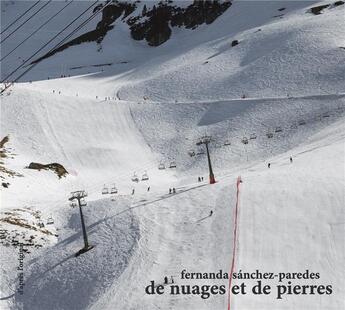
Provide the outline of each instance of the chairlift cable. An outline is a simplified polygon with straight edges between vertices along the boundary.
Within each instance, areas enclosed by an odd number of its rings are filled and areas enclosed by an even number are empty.
[[[2,43],[7,40],[10,37],[23,26],[36,15],[43,9],[53,1],[51,0],[50,0],[41,7],[33,14],[22,23],[14,30],[9,34],[2,40],[1,40],[0,44],[4,44]]]
[[[3,57],[0,60],[1,61],[2,61],[11,54],[19,47],[23,44],[35,34],[47,24],[54,18],[58,15],[68,6],[73,3],[74,0],[72,0],[65,5],[65,6],[52,16],[45,22],[40,26],[25,39],[20,43],[13,49]]]
[[[95,0],[92,4],[73,20],[51,39],[47,42],[39,49],[32,55],[14,70],[4,78],[1,82],[2,83],[3,83],[16,72],[20,69],[35,56],[44,48],[56,38],[77,20],[81,17],[95,5],[100,0]],[[25,71],[14,80],[8,86],[4,88],[1,92],[2,93],[8,88],[15,82],[17,81],[24,75],[31,70],[34,66],[38,64],[39,63],[34,63]],[[64,41],[64,39],[63,39],[48,52],[48,53],[55,49],[57,45]],[[104,7],[99,11],[97,12],[101,12]]]
[[[40,1],[41,0],[39,0],[30,7],[23,13],[11,23],[3,30],[2,30],[0,34],[2,35],[5,31],[6,31],[14,24],[19,20],[27,13],[37,5]]]

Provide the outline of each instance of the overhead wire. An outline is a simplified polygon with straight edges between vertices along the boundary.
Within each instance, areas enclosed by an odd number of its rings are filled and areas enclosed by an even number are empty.
[[[51,0],[50,0],[41,7],[32,15],[28,18],[22,23],[14,30],[10,33],[3,39],[1,40],[0,44],[2,44],[17,31],[29,21],[35,16],[48,5],[53,1]]]
[[[72,0],[69,2],[62,8],[52,16],[45,22],[40,26],[25,39],[21,42],[14,48],[3,57],[0,60],[1,61],[2,61],[10,55],[18,48],[23,44],[35,34],[46,25],[53,19],[58,15],[67,7],[71,4],[72,4],[74,0]]]
[[[39,0],[30,7],[23,13],[11,23],[6,27],[2,30],[0,34],[2,35],[5,32],[14,24],[19,20],[27,13],[37,5],[40,1],[41,0]]]
[[[76,21],[80,18],[96,4],[100,0],[96,0],[86,9],[66,26],[54,36],[33,54],[21,64],[14,70],[4,78],[2,79],[1,83],[2,83],[6,82],[9,77],[10,77],[20,69],[42,50],[55,39],[70,26]],[[14,80],[2,90],[1,89],[1,93],[2,93],[15,82],[21,77],[33,68],[37,63],[35,63],[30,67],[22,74]],[[48,52],[48,53],[55,49],[64,39],[63,39]]]

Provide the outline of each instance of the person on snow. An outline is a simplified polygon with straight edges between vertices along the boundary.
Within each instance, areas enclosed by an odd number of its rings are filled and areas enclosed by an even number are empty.
[[[292,157],[290,155],[290,163],[294,162],[293,161]]]
[[[172,192],[172,189],[170,187],[169,189],[169,194],[173,193]]]
[[[268,168],[270,168],[271,164],[269,162],[268,164]]]
[[[150,190],[150,186],[148,186],[147,191],[148,193]]]
[[[132,189],[132,195],[134,195],[135,191],[135,189]]]
[[[198,182],[201,182],[201,178],[199,176],[198,178]]]
[[[175,194],[176,193],[176,189],[174,187],[173,189],[173,193]]]
[[[213,214],[213,209],[212,211],[211,209],[209,217],[210,216],[214,215]]]

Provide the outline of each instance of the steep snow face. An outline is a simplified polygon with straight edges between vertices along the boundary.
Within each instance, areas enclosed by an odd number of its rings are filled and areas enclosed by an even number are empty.
[[[10,186],[1,190],[2,220],[5,212],[15,212],[16,207],[37,212],[45,219],[54,218],[54,236],[43,242],[44,248],[31,248],[24,261],[26,288],[23,297],[18,292],[17,247],[1,245],[1,309],[153,309],[226,309],[227,297],[221,294],[204,300],[197,296],[146,296],[144,290],[151,280],[161,283],[165,275],[172,275],[178,284],[187,284],[178,278],[182,269],[193,271],[227,271],[233,254],[234,209],[236,196],[236,177],[242,175],[235,269],[250,271],[257,268],[271,272],[303,272],[306,268],[320,273],[323,284],[333,284],[335,293],[328,296],[291,296],[275,303],[271,297],[235,296],[231,302],[242,309],[311,309],[343,309],[344,250],[343,243],[344,221],[344,114],[345,106],[343,86],[343,6],[325,8],[320,15],[308,13],[314,2],[284,1],[260,2],[237,1],[211,25],[203,25],[194,30],[177,29],[169,41],[155,48],[131,39],[127,25],[117,21],[104,38],[100,53],[96,43],[87,43],[69,48],[39,63],[25,79],[37,80],[31,83],[17,83],[1,99],[1,137],[9,135],[7,146],[14,155],[4,159],[5,166],[24,177],[5,177]],[[73,256],[83,245],[78,210],[70,208],[68,198],[70,191],[81,189],[88,190],[88,205],[83,208],[90,243],[96,247],[77,258]],[[195,144],[205,134],[212,135],[210,150],[217,183],[211,186],[207,184],[208,171],[206,155]],[[60,179],[50,171],[29,170],[25,168],[31,162],[62,164],[70,174]],[[114,184],[118,189],[117,195],[102,194],[103,186],[110,189]],[[21,57],[37,48],[32,42],[20,52]],[[80,2],[73,6],[75,14],[91,3]],[[36,43],[46,41],[49,32],[39,32]],[[146,172],[150,180],[131,182],[134,173],[141,179]],[[160,162],[168,167],[173,161],[177,168],[158,169]],[[59,75],[78,75],[68,78],[45,80]],[[7,72],[14,63],[7,62],[2,69]],[[0,229],[7,229],[10,224],[0,221]],[[47,31],[61,24],[56,20]],[[176,195],[169,194],[169,188],[176,188]],[[25,218],[35,228],[32,216]],[[199,155],[189,156],[192,148]],[[203,182],[197,182],[199,176],[206,178]],[[26,230],[11,224],[13,229]],[[235,39],[240,43],[231,47]]]

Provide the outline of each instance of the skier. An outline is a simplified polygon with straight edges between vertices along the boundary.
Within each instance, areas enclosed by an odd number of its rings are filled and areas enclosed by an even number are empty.
[[[173,193],[172,192],[172,189],[170,187],[169,189],[169,194]]]
[[[290,163],[294,162],[293,161],[292,157],[290,155]]]
[[[213,209],[212,211],[211,209],[209,217],[210,215],[210,218],[213,214]]]
[[[132,190],[132,195],[134,195],[135,191],[134,187]]]
[[[176,193],[176,189],[174,187],[173,189],[173,193],[175,194]]]
[[[204,179],[204,177],[201,177],[201,181],[205,180]]]
[[[201,182],[201,178],[199,176],[198,178],[198,182]]]
[[[268,164],[268,168],[270,168],[271,164],[269,162]]]
[[[148,186],[147,191],[148,193],[150,190],[150,186]]]
[[[168,277],[166,275],[164,278],[164,284],[168,284]]]

